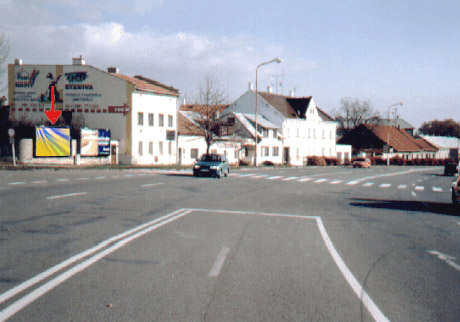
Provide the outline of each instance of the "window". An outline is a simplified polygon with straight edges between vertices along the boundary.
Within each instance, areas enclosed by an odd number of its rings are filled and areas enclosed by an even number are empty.
[[[269,156],[269,147],[261,147],[261,152],[262,156]]]
[[[143,126],[143,113],[138,112],[138,124],[139,126]]]
[[[269,136],[269,131],[267,129],[263,129],[263,138],[268,138]]]
[[[273,130],[273,138],[277,138],[277,130]]]
[[[313,136],[315,140],[316,138],[316,129],[313,129]]]
[[[273,151],[272,155],[275,156],[279,156],[279,147],[273,147]]]
[[[160,155],[163,155],[163,142],[160,141],[159,144],[159,149]]]
[[[170,140],[168,143],[168,154],[171,155],[172,153],[172,143]]]
[[[159,114],[159,126],[162,127],[164,126],[164,116],[163,114]]]
[[[168,127],[173,127],[173,117],[172,115],[168,115]]]
[[[322,156],[325,156],[325,148],[322,148]]]
[[[191,159],[197,159],[198,157],[198,149],[194,148],[190,150],[191,152]]]
[[[216,149],[212,149],[211,152],[211,154],[217,154],[217,150]]]
[[[238,159],[238,151],[236,148],[234,151],[234,158],[237,159]]]
[[[153,155],[153,143],[151,140],[149,143],[149,154],[152,155]]]
[[[308,132],[308,137],[310,140],[311,136],[311,130],[309,127]]]
[[[322,130],[322,138],[325,139],[325,130]]]
[[[148,116],[149,127],[150,126],[154,126],[154,115],[153,113],[149,113]]]
[[[139,141],[138,148],[138,155],[141,156],[143,155],[143,142],[141,141]]]

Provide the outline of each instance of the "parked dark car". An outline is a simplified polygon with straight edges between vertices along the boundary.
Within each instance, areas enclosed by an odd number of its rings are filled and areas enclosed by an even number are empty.
[[[444,169],[444,175],[447,176],[451,176],[457,173],[457,164],[453,162],[449,162],[445,164]]]
[[[456,180],[453,182],[451,192],[452,190],[452,200],[453,204],[458,206],[460,202],[460,177],[457,176]]]
[[[223,176],[228,176],[230,167],[227,159],[225,155],[213,154],[204,154],[195,162],[193,169],[193,175],[196,176],[206,175],[209,176],[213,176],[217,178],[221,178]]]

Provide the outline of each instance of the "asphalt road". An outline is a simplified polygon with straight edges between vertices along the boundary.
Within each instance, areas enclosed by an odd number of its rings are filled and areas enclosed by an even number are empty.
[[[23,321],[385,321],[460,321],[460,211],[450,204],[450,189],[453,178],[442,176],[442,167],[374,167],[370,169],[355,169],[347,167],[310,167],[302,168],[249,169],[232,171],[229,177],[220,179],[191,177],[188,172],[165,173],[144,170],[26,171],[0,171],[0,320]]]

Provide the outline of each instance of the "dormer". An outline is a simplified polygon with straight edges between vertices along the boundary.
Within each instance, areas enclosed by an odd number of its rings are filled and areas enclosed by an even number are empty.
[[[305,119],[309,121],[321,121],[321,117],[319,115],[318,110],[315,103],[313,99],[311,99],[308,105],[306,112]]]

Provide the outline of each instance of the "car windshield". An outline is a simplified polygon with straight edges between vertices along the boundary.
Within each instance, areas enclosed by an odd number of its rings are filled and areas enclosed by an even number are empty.
[[[200,161],[211,162],[219,162],[221,161],[221,157],[218,155],[202,155],[200,159]]]

